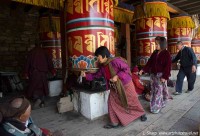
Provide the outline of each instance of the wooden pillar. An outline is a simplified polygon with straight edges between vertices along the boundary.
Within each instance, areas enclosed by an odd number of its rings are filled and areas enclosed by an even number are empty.
[[[127,55],[126,56],[128,57],[126,58],[129,65],[130,67],[131,65],[131,49],[130,36],[130,25],[129,24],[125,24],[126,30],[125,28],[126,32],[126,47],[127,45],[126,49],[126,53]]]
[[[61,39],[61,49],[62,63],[62,74],[63,82],[66,76],[65,74],[66,74],[67,63],[65,62],[67,62],[66,58],[67,54],[66,55],[67,50],[66,52],[66,47],[65,42],[66,44],[65,37],[66,37],[65,34],[65,8],[64,6],[63,10],[60,11],[60,25]]]
[[[130,43],[131,45],[130,40],[130,25],[128,24],[121,24],[121,31],[122,35],[126,38],[126,45],[123,46],[126,46],[126,58],[129,65],[130,67],[131,65],[131,47]]]

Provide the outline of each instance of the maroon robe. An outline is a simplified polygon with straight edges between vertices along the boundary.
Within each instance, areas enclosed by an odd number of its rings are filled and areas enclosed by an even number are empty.
[[[53,63],[50,56],[40,47],[34,47],[30,52],[27,59],[27,63],[25,67],[25,74],[28,76],[29,80],[29,84],[27,92],[26,91],[27,97],[31,98],[38,97],[47,96],[49,92],[48,91],[48,86],[47,75],[48,71],[54,71],[53,64]]]

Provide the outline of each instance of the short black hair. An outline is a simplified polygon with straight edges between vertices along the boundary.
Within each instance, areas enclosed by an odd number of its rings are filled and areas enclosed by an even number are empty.
[[[155,40],[160,41],[160,36],[157,36],[155,39]]]
[[[163,50],[167,48],[167,41],[165,37],[158,36],[154,39],[158,41],[160,46],[161,50]]]
[[[180,45],[179,44],[183,45],[183,42],[181,41],[177,41],[176,45]]]
[[[106,46],[102,46],[98,48],[97,48],[95,52],[95,56],[101,55],[103,59],[104,58],[106,57],[109,58],[110,57],[110,53],[107,47]]]

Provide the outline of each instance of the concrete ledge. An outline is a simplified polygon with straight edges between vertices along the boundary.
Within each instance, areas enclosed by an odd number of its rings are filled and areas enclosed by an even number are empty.
[[[200,64],[198,64],[197,67],[197,73],[196,71],[198,77],[200,74]]]
[[[81,113],[82,115],[88,119],[93,120],[108,113],[108,108],[107,103],[109,92],[110,91],[96,92],[86,92],[81,90],[77,90],[75,94],[74,92],[73,105],[74,103],[74,110]]]

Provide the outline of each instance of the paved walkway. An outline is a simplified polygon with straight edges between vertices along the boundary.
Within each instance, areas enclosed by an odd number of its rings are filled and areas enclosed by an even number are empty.
[[[55,104],[58,99],[57,97],[51,98],[47,101],[47,107],[40,109],[32,111],[32,116],[36,124],[41,127],[48,128],[52,130],[56,130],[58,129],[63,131],[66,136],[148,136],[152,136],[156,135],[161,136],[171,136],[169,135],[178,136],[198,136],[198,129],[200,125],[200,77],[197,77],[197,80],[195,84],[195,88],[192,92],[188,93],[184,93],[178,96],[173,96],[173,100],[170,100],[167,105],[159,114],[155,114],[149,113],[149,103],[141,99],[141,102],[145,109],[147,113],[148,120],[145,122],[141,122],[139,118],[126,127],[122,127],[117,129],[112,129],[108,130],[101,127],[106,124],[108,120],[108,116],[104,116],[98,119],[93,121],[89,121],[79,114],[75,112],[69,112],[62,114],[58,114],[56,108]],[[187,81],[184,84],[184,88],[186,91]],[[169,88],[170,92],[172,92],[175,90],[173,88]]]

